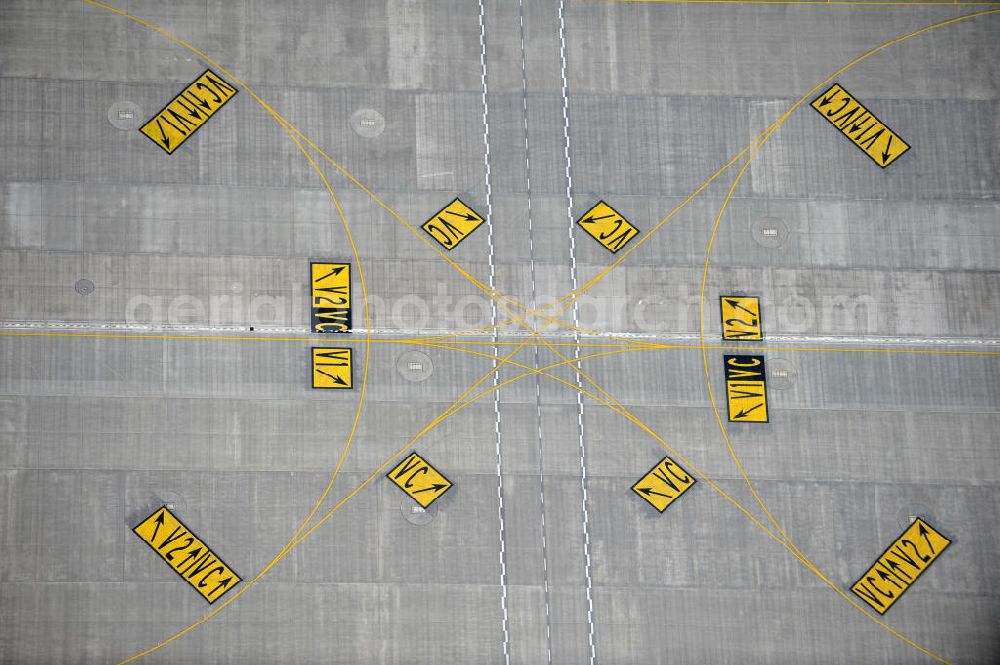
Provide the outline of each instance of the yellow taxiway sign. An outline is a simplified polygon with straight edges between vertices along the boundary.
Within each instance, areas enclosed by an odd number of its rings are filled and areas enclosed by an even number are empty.
[[[639,230],[609,205],[602,200],[585,213],[577,222],[586,232],[612,253],[616,253],[621,249],[633,238],[638,235]]]
[[[351,267],[349,263],[337,263],[311,262],[310,267],[311,293],[311,324],[313,333],[348,333],[351,329]]]
[[[452,487],[452,483],[418,454],[414,452],[388,473],[387,477],[398,487],[424,508],[429,506]]]
[[[696,480],[667,455],[637,482],[632,486],[632,490],[661,513],[672,503],[695,484]]]
[[[880,167],[886,168],[911,148],[909,144],[882,122],[839,84],[834,84],[830,89],[812,101],[811,106],[823,117],[849,139]]]
[[[457,197],[423,224],[422,228],[443,247],[450,251],[456,247],[477,228],[484,222],[483,218]]]
[[[724,362],[729,422],[749,422],[768,423],[768,410],[766,392],[766,377],[764,356],[748,355],[724,355]]]
[[[740,296],[722,296],[720,300],[723,340],[732,341],[762,341],[762,325],[760,313],[760,302],[758,297]]]
[[[885,614],[899,598],[940,555],[952,542],[922,519],[917,518],[878,558],[865,574],[852,587],[852,591],[879,614]]]
[[[210,118],[237,93],[237,89],[210,70],[206,71],[189,85],[142,127],[139,130],[168,154],[172,154]]]
[[[134,533],[148,545],[175,572],[211,604],[217,600],[241,581],[240,577],[199,539],[165,506],[158,509],[133,529]]]
[[[312,389],[349,389],[353,388],[352,379],[352,353],[350,348],[326,348],[315,347],[311,348],[312,356]]]

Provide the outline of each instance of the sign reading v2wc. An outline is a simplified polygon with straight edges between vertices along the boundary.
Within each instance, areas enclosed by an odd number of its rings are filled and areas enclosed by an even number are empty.
[[[351,329],[351,267],[349,263],[335,263],[311,262],[310,267],[311,301],[311,329],[313,333],[349,333]]]
[[[241,578],[199,539],[175,516],[165,506],[158,509],[133,529],[134,533],[159,555],[169,567],[186,581],[211,604],[240,582]]]
[[[414,452],[388,473],[387,477],[405,493],[416,501],[421,507],[426,508],[439,498],[453,486],[451,482],[419,455]]]
[[[751,422],[768,423],[768,410],[766,392],[766,377],[764,356],[748,355],[724,355],[724,361],[729,422]]]
[[[834,84],[830,89],[812,101],[811,105],[819,114],[836,127],[879,166],[885,168],[896,160],[911,146],[877,118],[839,84]]]
[[[421,228],[448,251],[452,250],[484,222],[482,217],[459,199],[455,198],[452,202],[443,208],[423,224]]]
[[[206,71],[183,90],[149,121],[139,130],[170,155],[237,93],[237,89],[210,70]]]
[[[870,568],[852,587],[852,591],[881,615],[888,611],[899,598],[940,555],[952,542],[918,517],[878,558]]]

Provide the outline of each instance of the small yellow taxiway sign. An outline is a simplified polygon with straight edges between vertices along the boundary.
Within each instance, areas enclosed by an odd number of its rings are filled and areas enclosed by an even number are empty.
[[[852,587],[852,591],[880,615],[888,611],[899,598],[940,555],[952,542],[942,535],[921,518],[917,518],[878,558],[865,574]]]
[[[616,253],[638,234],[639,230],[629,222],[619,213],[602,200],[585,213],[577,222],[583,229],[609,251]]]
[[[661,513],[679,497],[695,484],[695,479],[667,455],[636,483],[632,486],[632,490]]]
[[[353,388],[352,379],[352,354],[350,348],[324,348],[315,347],[311,348],[312,356],[312,389],[349,389]]]
[[[392,482],[424,508],[429,506],[451,488],[453,484],[419,455],[413,452],[386,475]]]
[[[172,154],[210,118],[237,93],[237,89],[210,70],[206,71],[174,98],[139,130],[168,154]]]
[[[484,222],[483,218],[457,197],[452,202],[443,208],[423,224],[422,228],[443,247],[449,251],[455,248],[467,237]]]
[[[158,509],[133,529],[134,533],[161,557],[166,564],[211,604],[217,600],[241,581],[240,577],[199,539],[165,506]]]
[[[760,302],[758,297],[738,296],[722,296],[720,299],[723,340],[732,341],[762,341],[762,326],[760,312]]]
[[[347,333],[351,331],[351,267],[349,263],[337,263],[311,262],[310,267],[311,293],[311,327],[313,333]]]
[[[749,422],[768,423],[768,410],[766,392],[766,377],[764,356],[748,355],[724,355],[724,362],[729,422]]]
[[[885,168],[910,149],[910,145],[883,123],[839,84],[834,84],[830,89],[812,101],[811,106],[823,117],[849,139],[880,167]]]

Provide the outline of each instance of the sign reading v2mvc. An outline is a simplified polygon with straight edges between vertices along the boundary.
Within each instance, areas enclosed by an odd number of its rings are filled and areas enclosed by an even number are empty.
[[[311,299],[311,329],[313,333],[350,333],[352,328],[351,307],[351,267],[349,263],[311,262],[310,267]]]
[[[158,509],[133,529],[134,533],[159,555],[169,567],[186,581],[211,605],[240,582],[241,578],[199,539],[175,516],[165,506]]]
[[[922,519],[917,518],[878,558],[870,568],[852,587],[852,591],[880,614],[887,612],[898,599],[939,556],[951,544],[950,540],[938,532]]]
[[[141,132],[167,153],[171,154],[237,93],[237,89],[210,70],[206,71],[167,104],[160,112],[140,128]]]
[[[885,168],[896,160],[909,149],[910,145],[877,118],[839,84],[834,84],[830,89],[812,101],[811,106],[823,117],[838,129],[880,167]]]

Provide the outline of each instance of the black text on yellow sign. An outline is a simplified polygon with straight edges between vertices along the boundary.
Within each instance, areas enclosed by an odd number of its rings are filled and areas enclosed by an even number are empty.
[[[577,222],[586,232],[612,253],[616,253],[638,234],[639,230],[629,222],[619,213],[602,200],[584,214]]]
[[[882,553],[874,564],[852,587],[852,591],[880,614],[884,614],[952,542],[918,517],[891,546]]]
[[[424,508],[429,506],[452,487],[452,483],[420,456],[414,452],[387,474],[388,478],[402,490]]]
[[[310,266],[311,294],[311,325],[313,333],[347,333],[351,331],[351,266],[347,263],[330,263],[312,262]]]
[[[768,423],[768,410],[766,394],[766,378],[764,357],[749,355],[724,355],[724,361],[729,422],[751,422]]]
[[[352,357],[350,348],[324,348],[312,347],[312,389],[349,389],[353,388],[352,379]]]
[[[483,223],[483,218],[457,197],[422,225],[423,229],[443,247],[449,251],[453,249]]]
[[[660,462],[632,486],[632,490],[661,513],[696,482],[694,478],[669,457],[664,457]]]
[[[723,340],[744,341],[762,341],[762,328],[759,298],[744,296],[723,296],[720,298]]]
[[[169,567],[186,581],[211,604],[240,582],[241,578],[164,506],[160,508],[133,529],[134,533],[155,551]]]
[[[188,86],[139,130],[170,155],[237,93],[237,89],[210,70],[206,71]]]
[[[834,84],[830,89],[812,101],[811,106],[829,122],[836,127],[879,166],[884,168],[897,160],[911,146],[877,118],[839,84]]]

